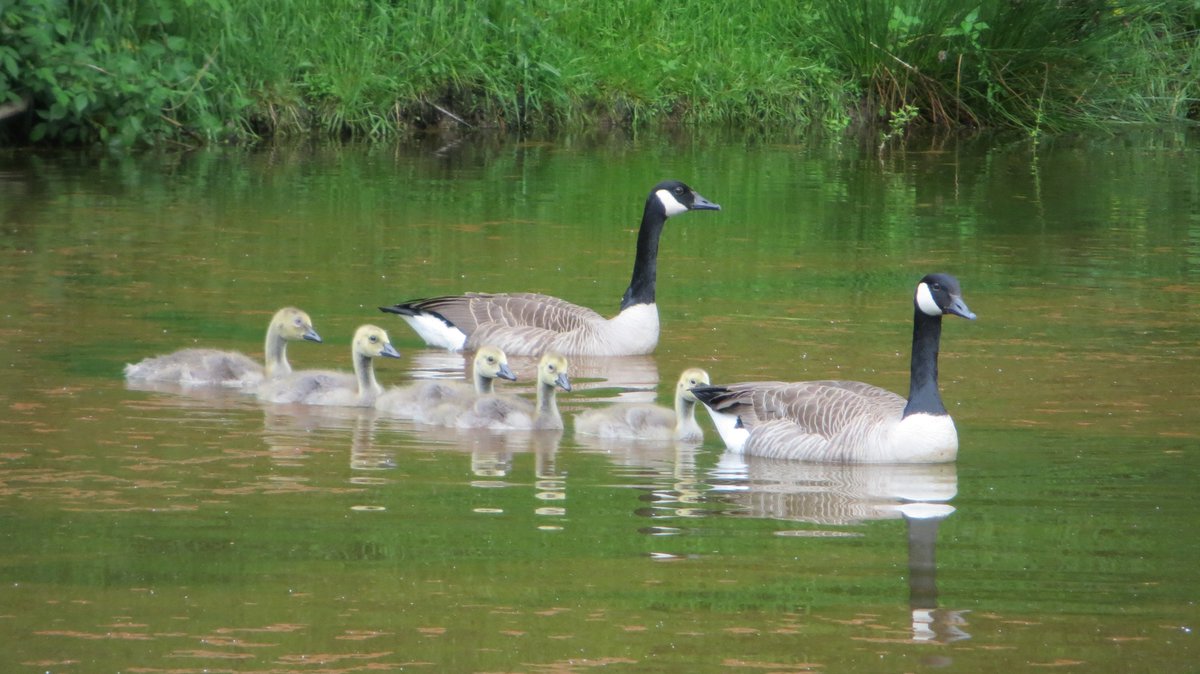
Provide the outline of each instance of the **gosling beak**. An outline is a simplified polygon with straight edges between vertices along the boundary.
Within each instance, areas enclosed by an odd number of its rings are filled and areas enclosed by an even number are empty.
[[[506,363],[500,365],[500,367],[497,373],[496,377],[510,381],[516,381],[517,377],[516,376]]]
[[[555,381],[556,384],[565,391],[570,392],[572,389],[570,381],[566,373],[560,373],[557,377]]]
[[[380,355],[385,357],[394,358],[400,358],[401,354],[389,343],[386,343],[383,348]]]
[[[318,343],[322,343],[322,339],[318,333],[313,328],[309,327],[307,331],[302,335],[302,339]]]

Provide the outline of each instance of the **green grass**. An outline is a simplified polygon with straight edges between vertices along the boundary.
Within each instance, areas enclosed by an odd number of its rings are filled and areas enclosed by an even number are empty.
[[[1073,0],[1013,3],[1009,0],[851,0],[846,2],[681,0],[669,4],[648,0],[433,0],[422,2],[283,0],[248,4],[229,0],[0,0],[0,105],[10,104],[2,131],[9,140],[78,143],[209,142],[295,134],[382,138],[442,125],[521,130],[616,126],[711,125],[797,129],[887,128],[893,138],[911,124],[1024,127],[1032,134],[1114,121],[1163,122],[1197,118],[1200,5],[1194,0],[1134,4],[1111,0]]]

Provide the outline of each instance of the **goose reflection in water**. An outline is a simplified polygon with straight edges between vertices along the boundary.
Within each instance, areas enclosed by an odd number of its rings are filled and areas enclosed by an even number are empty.
[[[909,590],[913,641],[947,643],[968,638],[963,612],[939,608],[936,580],[936,546],[939,524],[956,511],[949,503],[957,494],[956,464],[822,464],[766,459],[725,452],[708,476],[715,496],[749,516],[822,525],[853,525],[876,520],[903,519],[906,525],[908,546]],[[819,532],[797,531],[795,535],[819,536]]]
[[[571,404],[593,401],[618,402],[654,402],[659,381],[659,374],[656,362],[649,356],[602,357],[598,356],[571,356],[570,361],[572,384]],[[409,361],[408,379],[465,379],[469,377],[472,354],[427,349],[412,351]],[[509,365],[518,374],[518,382],[506,385],[506,390],[525,393],[531,392],[538,361],[538,357],[516,356],[508,354]],[[597,397],[595,393],[605,389],[606,396]],[[617,389],[615,397],[611,395],[611,389]]]

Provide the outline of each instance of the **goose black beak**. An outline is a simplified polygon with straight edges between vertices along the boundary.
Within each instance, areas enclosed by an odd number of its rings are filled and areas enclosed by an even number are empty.
[[[976,314],[970,310],[960,297],[953,297],[951,304],[948,308],[945,309],[946,313],[952,314],[971,320],[976,320]]]
[[[693,202],[689,210],[721,210],[721,206],[708,200],[700,194],[693,191],[692,194],[693,198]]]

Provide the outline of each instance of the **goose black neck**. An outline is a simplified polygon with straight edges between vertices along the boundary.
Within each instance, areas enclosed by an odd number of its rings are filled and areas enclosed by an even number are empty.
[[[640,304],[651,304],[655,303],[656,273],[659,239],[667,218],[655,196],[651,195],[647,200],[638,236],[635,260],[631,281],[622,299],[621,310]]]
[[[947,415],[938,390],[938,367],[937,363],[942,320],[940,316],[930,316],[915,308],[910,377],[910,390],[904,416],[919,413],[934,415]]]

